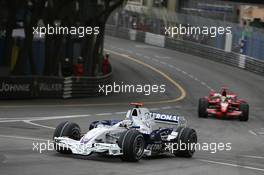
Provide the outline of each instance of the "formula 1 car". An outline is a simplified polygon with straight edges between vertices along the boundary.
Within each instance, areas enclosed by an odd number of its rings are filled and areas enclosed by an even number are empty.
[[[205,118],[209,116],[215,116],[218,118],[226,117],[229,118],[239,118],[240,121],[248,121],[249,115],[249,106],[247,102],[241,99],[238,99],[236,94],[227,91],[227,88],[222,88],[221,92],[217,93],[213,91],[210,92],[208,96],[199,99],[198,115],[202,118]]]
[[[136,106],[127,112],[125,120],[117,121],[119,120],[111,120],[95,121],[90,124],[87,134],[81,135],[80,127],[77,124],[68,122],[64,122],[58,125],[53,135],[54,143],[54,147],[57,152],[67,154],[75,154],[88,156],[93,153],[105,154],[106,155],[120,156],[125,161],[133,161],[131,162],[139,161],[144,156],[148,156],[155,155],[167,152],[171,152],[177,156],[186,157],[192,157],[195,151],[195,145],[197,142],[197,135],[195,130],[190,128],[186,127],[186,121],[184,117],[176,115],[171,115],[152,113],[146,108],[143,108],[141,103],[131,103]]]

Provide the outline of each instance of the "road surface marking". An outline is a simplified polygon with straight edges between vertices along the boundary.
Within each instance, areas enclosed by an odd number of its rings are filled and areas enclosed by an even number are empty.
[[[28,120],[26,120],[22,121],[28,124],[40,127],[48,129],[52,129],[55,130],[56,128],[48,126],[35,123],[32,122]]]
[[[72,118],[76,118],[89,117],[92,115],[86,114],[82,115],[76,115],[60,116],[55,116],[45,117],[41,117],[35,118],[37,117],[25,118],[27,119],[23,118],[19,119],[20,118],[15,118],[14,120],[12,119],[10,120],[0,121],[0,123],[17,122],[32,121],[38,121],[53,120],[59,119]]]
[[[113,115],[113,113],[98,113],[100,114],[96,114],[94,115],[101,116]]]
[[[155,55],[156,58],[165,59],[171,59],[171,57],[165,56],[163,56]]]
[[[149,59],[151,58],[148,56],[143,56],[144,58]]]
[[[258,156],[244,155],[241,156],[244,157],[257,159],[264,159],[264,157]]]
[[[166,107],[162,107],[161,109],[166,109],[164,110],[168,109],[171,109],[173,107],[169,106],[164,106]]]
[[[257,136],[257,135],[254,131],[250,130],[249,129],[249,133],[250,133],[255,136]]]
[[[160,101],[152,102],[147,102],[144,104],[152,104],[169,103],[176,102],[182,100],[186,97],[186,92],[184,88],[174,80],[166,74],[158,69],[146,63],[136,59],[130,56],[121,54],[117,52],[110,50],[105,49],[106,51],[116,55],[122,56],[132,61],[142,65],[150,69],[164,77],[167,80],[171,83],[179,90],[181,95],[178,97],[173,99]]]
[[[148,110],[152,111],[156,111],[161,109],[159,108],[151,108]]]
[[[21,136],[7,135],[0,135],[1,138],[5,138],[16,139],[29,140],[44,141],[49,141],[49,139],[36,138],[28,137]]]
[[[208,160],[202,159],[196,159],[203,162],[205,162],[214,164],[218,164],[221,165],[234,167],[247,169],[259,171],[264,172],[264,169],[254,167],[241,165],[237,164],[228,163],[215,161]]]
[[[118,115],[122,114],[126,114],[128,112],[123,111],[125,112],[116,112],[114,113]]]

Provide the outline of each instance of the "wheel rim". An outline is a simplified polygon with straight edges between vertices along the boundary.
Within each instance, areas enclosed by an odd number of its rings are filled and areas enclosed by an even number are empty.
[[[76,128],[75,127],[72,131],[72,139],[77,140],[80,138],[80,133],[78,129]]]
[[[134,151],[137,157],[139,157],[143,154],[144,150],[144,142],[143,138],[139,137],[135,139],[134,146]]]
[[[192,149],[188,151],[192,154],[195,152],[195,144],[197,143],[197,138],[195,133],[194,133],[190,136],[189,143],[190,144],[194,144],[194,146],[191,147]]]

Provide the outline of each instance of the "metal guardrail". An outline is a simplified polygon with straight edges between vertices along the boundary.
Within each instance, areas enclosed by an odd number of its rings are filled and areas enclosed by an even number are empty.
[[[165,48],[176,50],[205,58],[219,62],[236,67],[247,70],[264,76],[264,61],[259,60],[248,56],[239,54],[234,52],[227,52],[223,50],[213,47],[208,46],[193,42],[184,40],[176,39],[168,37],[164,37],[165,41],[164,49]],[[155,43],[149,43],[150,39],[146,39],[147,36],[148,37],[152,36],[150,35],[146,35],[146,33],[139,31],[133,32],[133,35],[137,35],[135,36],[128,36],[132,33],[128,31],[132,29],[120,28],[116,27],[112,25],[107,25],[106,30],[106,34],[108,35],[117,37],[125,39],[131,40],[131,38],[136,38],[135,40],[138,42],[142,42],[146,43],[146,40],[149,42],[147,44],[158,45]]]
[[[95,96],[105,95],[99,92],[99,85],[103,85],[110,84],[112,80],[112,72],[106,75],[94,77],[49,77],[27,76],[28,77],[22,76],[18,76],[0,77],[0,99],[24,99],[45,98],[75,98]]]
[[[28,77],[22,76],[10,76],[6,77],[0,77],[0,99],[22,99],[43,98],[61,98],[62,94],[63,86],[62,81],[63,83],[63,79],[58,77],[47,77],[27,76]]]
[[[112,71],[111,73],[103,76],[97,77],[68,77],[64,78],[64,80],[63,85],[64,83],[63,93],[62,97],[65,98],[76,98],[87,97],[100,96],[104,95],[103,93],[99,92],[99,85],[101,86],[109,84],[111,84],[112,80]]]

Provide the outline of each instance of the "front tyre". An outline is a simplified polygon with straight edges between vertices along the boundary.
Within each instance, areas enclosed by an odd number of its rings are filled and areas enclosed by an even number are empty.
[[[135,162],[139,161],[142,157],[144,153],[145,145],[145,141],[143,136],[139,131],[135,130],[128,130],[124,132],[123,132],[119,138],[118,143],[119,146],[122,150],[123,154],[122,158],[124,161]]]
[[[201,118],[207,118],[208,116],[207,109],[209,105],[208,102],[209,101],[205,98],[201,98],[199,99],[198,112],[198,116]]]
[[[174,151],[175,156],[185,157],[190,158],[192,157],[195,151],[195,146],[197,142],[197,135],[195,130],[190,128],[185,128],[179,127],[176,132],[178,132],[177,141],[175,144],[177,145],[177,148],[174,148],[175,152]]]
[[[249,105],[246,103],[241,103],[240,105],[240,109],[242,113],[240,117],[239,118],[240,121],[248,121],[249,117]]]
[[[80,140],[81,136],[81,130],[78,124],[74,123],[66,122],[61,122],[56,128],[54,132],[53,139],[54,141],[54,137],[64,137],[62,136],[68,137],[75,140]],[[70,154],[71,152],[71,150],[67,148],[61,147],[55,142],[54,143],[54,147],[57,152],[65,154]]]

